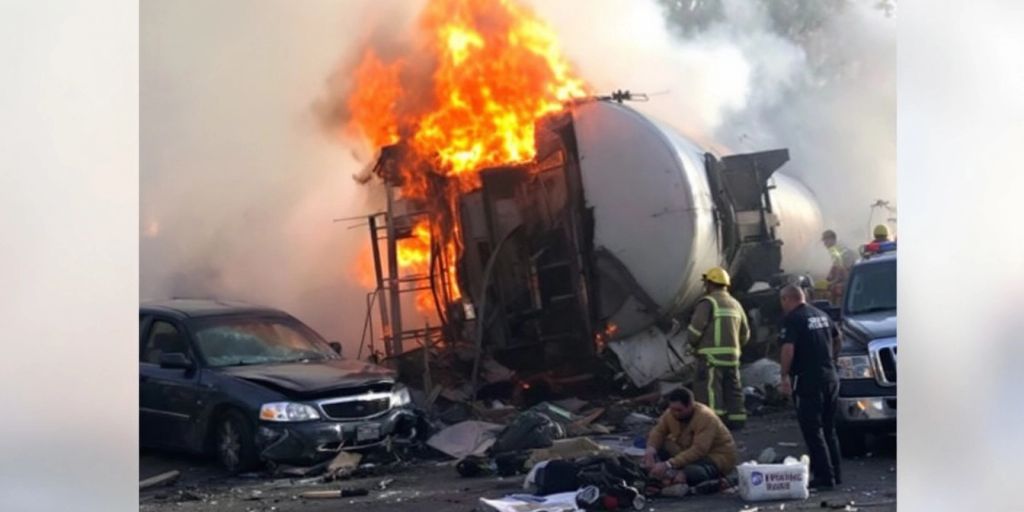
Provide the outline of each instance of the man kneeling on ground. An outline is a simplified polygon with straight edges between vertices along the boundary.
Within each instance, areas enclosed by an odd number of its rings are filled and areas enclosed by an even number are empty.
[[[648,436],[644,465],[651,476],[662,481],[664,488],[678,485],[694,487],[706,482],[716,482],[735,468],[737,460],[736,446],[730,432],[713,410],[703,404],[694,401],[692,391],[682,387],[667,394],[668,407]]]

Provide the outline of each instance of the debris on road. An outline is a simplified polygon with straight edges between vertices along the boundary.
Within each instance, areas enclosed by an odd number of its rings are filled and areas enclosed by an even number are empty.
[[[142,502],[147,512],[172,512],[176,502],[197,501],[198,510],[210,510],[214,501],[226,512],[266,510],[283,500],[305,500],[308,508],[340,506],[344,504],[365,503],[368,510],[386,509],[452,511],[469,509],[475,504],[479,511],[587,510],[574,501],[559,503],[546,497],[519,493],[541,492],[527,484],[527,473],[536,468],[569,468],[577,481],[564,488],[568,496],[574,496],[589,485],[597,485],[598,496],[630,495],[625,487],[632,487],[647,500],[645,510],[672,508],[671,499],[694,500],[707,510],[740,510],[741,491],[737,481],[724,489],[719,481],[720,498],[707,499],[695,488],[688,488],[683,496],[671,498],[671,490],[624,478],[629,484],[614,492],[612,487],[597,484],[582,478],[601,478],[606,464],[595,462],[625,459],[632,465],[643,453],[645,435],[628,433],[625,418],[635,413],[634,419],[653,418],[650,399],[640,400],[613,398],[584,400],[578,413],[551,400],[550,405],[567,412],[571,423],[618,404],[627,411],[615,422],[601,415],[619,434],[582,436],[556,440],[548,447],[499,454],[485,448],[478,454],[457,459],[432,447],[403,462],[390,462],[386,450],[365,453],[352,473],[337,478],[351,479],[351,485],[344,489],[323,485],[326,476],[282,479],[261,482],[239,477],[198,488],[181,486],[189,490],[147,496]],[[787,412],[756,422],[744,438],[737,438],[737,446],[749,446],[751,459],[763,451],[769,452],[763,459],[773,462],[788,454],[782,431],[792,436],[796,423]],[[878,487],[872,487],[855,476],[860,469],[854,464],[850,474],[857,490],[823,494],[832,504],[843,506],[828,510],[889,510],[895,501],[877,501],[883,491],[868,495],[872,489],[895,488],[895,475],[889,476],[889,482],[879,483],[877,475],[870,478]],[[821,510],[821,499],[815,500],[804,502],[760,505],[759,510]],[[893,462],[879,460],[877,470],[886,475]],[[493,436],[506,427],[493,422],[485,430]],[[354,461],[346,455],[337,463],[350,470]],[[545,476],[545,485],[551,485],[547,478],[558,478],[557,471]],[[462,477],[474,476],[476,480],[464,480],[449,468],[455,468]],[[394,477],[402,480],[402,487],[398,490]],[[853,501],[854,497],[864,499],[865,503]],[[631,510],[627,505],[617,510]]]
[[[763,450],[757,458],[757,462],[760,464],[772,464],[777,462],[777,456],[776,452],[773,447],[768,447]]]
[[[483,455],[496,441],[497,433],[503,429],[503,425],[480,421],[464,421],[448,427],[435,434],[427,441],[427,445],[455,459],[461,459],[471,455]]]
[[[645,454],[643,446],[646,444],[646,440],[643,436],[638,437],[622,436],[596,436],[590,438],[595,442],[606,449],[634,457],[641,457]]]
[[[538,496],[523,494],[510,495],[499,499],[491,499],[479,498],[484,510],[496,512],[539,512],[543,511],[560,512],[576,511],[580,510],[576,505],[576,492],[572,491],[548,496]]]
[[[556,441],[548,448],[534,449],[526,463],[526,467],[532,467],[536,464],[543,461],[576,459],[585,457],[589,457],[602,454],[605,450],[602,446],[587,438],[574,438]]]
[[[565,428],[559,423],[551,419],[549,415],[533,410],[529,410],[520,414],[504,429],[500,432],[496,441],[493,446],[493,452],[498,453],[511,452],[550,447],[555,440],[565,438]]]
[[[139,481],[139,491],[154,487],[169,484],[175,481],[180,477],[181,473],[177,470],[173,470]]]
[[[329,481],[333,479],[339,479],[344,478],[352,474],[358,467],[363,457],[360,453],[342,451],[329,464],[326,469],[325,480]]]
[[[625,427],[647,427],[652,426],[657,422],[656,418],[644,414],[633,412],[626,417],[623,423]]]
[[[324,462],[310,466],[275,465],[272,474],[276,476],[281,476],[296,477],[300,478],[314,475],[318,475],[324,472],[330,464],[330,461],[324,461]]]
[[[762,358],[741,368],[741,381],[744,386],[748,386],[762,391],[768,387],[777,387],[781,381],[781,366],[779,363],[767,358]]]
[[[470,455],[460,460],[456,465],[456,469],[460,476],[467,478],[471,478],[483,476],[488,476],[498,471],[496,463],[492,462],[488,458],[480,456]],[[516,471],[512,471],[513,475]]]
[[[300,498],[309,499],[326,499],[343,498],[368,496],[369,492],[367,489],[358,488],[354,489],[327,490],[319,491],[309,491],[298,494]]]

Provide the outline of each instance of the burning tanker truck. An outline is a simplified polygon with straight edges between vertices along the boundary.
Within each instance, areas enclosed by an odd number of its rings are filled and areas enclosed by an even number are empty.
[[[777,288],[799,276],[787,274],[787,265],[799,264],[822,227],[819,210],[807,188],[778,170],[790,158],[786,149],[720,157],[706,151],[671,128],[622,103],[630,94],[620,92],[613,96],[578,99],[559,112],[545,116],[535,126],[535,156],[529,162],[481,169],[471,183],[430,172],[409,172],[410,167],[429,165],[412,157],[404,141],[383,148],[373,170],[386,183],[387,210],[370,218],[377,288],[367,299],[378,312],[386,356],[397,356],[426,342],[455,349],[476,359],[474,376],[483,355],[525,375],[534,372],[579,373],[599,361],[612,361],[633,386],[642,387],[667,374],[685,373],[694,361],[684,341],[689,315],[702,293],[702,273],[719,264],[733,275],[733,292],[747,310],[755,336],[745,349],[745,360],[763,356],[779,315]],[[429,261],[426,272],[403,276],[399,263],[403,240],[423,238],[429,232]],[[403,294],[418,294],[416,309],[432,308],[433,327],[411,329]]]

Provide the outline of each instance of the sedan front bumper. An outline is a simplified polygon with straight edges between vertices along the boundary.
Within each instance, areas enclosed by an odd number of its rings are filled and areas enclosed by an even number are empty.
[[[339,451],[368,449],[380,445],[390,439],[409,439],[416,435],[417,416],[411,409],[396,408],[376,417],[349,421],[321,420],[297,423],[261,422],[256,433],[256,446],[262,459],[279,463],[300,464],[317,463],[335,456]]]

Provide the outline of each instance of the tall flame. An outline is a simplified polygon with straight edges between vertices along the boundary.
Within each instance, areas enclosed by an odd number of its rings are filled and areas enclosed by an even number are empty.
[[[534,124],[545,115],[561,111],[569,100],[585,96],[589,92],[583,80],[574,75],[551,28],[515,0],[429,0],[417,23],[419,40],[414,53],[385,60],[372,48],[366,49],[354,74],[354,88],[348,99],[351,132],[359,133],[378,149],[403,139],[419,161],[402,166],[402,196],[434,200],[452,212],[457,202],[454,197],[440,201],[429,196],[425,173],[433,172],[457,180],[462,192],[479,186],[479,170],[491,166],[529,162],[536,154]],[[445,237],[438,257],[444,258],[455,298],[461,295],[453,275],[462,242],[457,230],[434,234],[428,225],[416,225],[412,237],[400,241],[398,259],[403,270],[419,272],[429,265],[431,234]]]
[[[433,99],[436,106],[417,121],[412,143],[422,155],[436,155],[441,167],[450,175],[467,175],[486,166],[529,161],[535,155],[534,123],[544,115],[561,110],[565,101],[586,94],[582,80],[570,76],[570,66],[561,54],[553,31],[522,7],[511,1],[479,0],[435,0],[429,4],[421,20],[421,29],[432,36],[427,45],[437,60],[437,68],[433,75]]]

